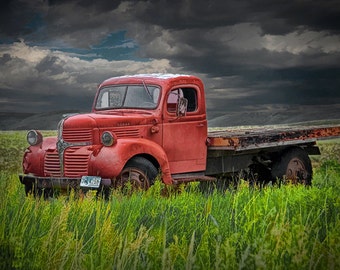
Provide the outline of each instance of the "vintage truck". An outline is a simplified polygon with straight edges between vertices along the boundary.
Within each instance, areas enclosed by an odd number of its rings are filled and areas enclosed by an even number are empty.
[[[43,137],[39,131],[32,130],[27,133],[27,140],[30,145],[24,153],[23,162],[23,174],[19,175],[21,183],[25,185],[26,193],[48,190],[73,188],[107,190],[124,186],[129,182],[131,187],[145,189],[154,183],[157,174],[166,185],[174,185],[194,181],[228,181],[229,176],[241,173],[243,178],[253,181],[267,182],[285,178],[297,183],[311,184],[312,176],[312,168],[309,155],[321,154],[315,142],[319,139],[340,137],[340,126],[296,127],[264,127],[243,129],[227,128],[220,130],[208,131],[204,85],[198,77],[187,75],[161,74],[139,74],[141,75],[113,77],[100,84],[96,93],[91,113],[67,115],[59,122],[57,137]]]

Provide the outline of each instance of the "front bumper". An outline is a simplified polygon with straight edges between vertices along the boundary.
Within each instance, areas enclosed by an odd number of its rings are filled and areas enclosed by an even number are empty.
[[[19,174],[19,178],[21,183],[25,185],[30,185],[34,184],[36,188],[41,188],[64,189],[66,190],[70,188],[80,188],[80,184],[81,178],[77,178],[49,177],[39,177],[31,175]],[[103,179],[102,177],[101,181],[100,186],[99,188],[104,187],[108,187],[112,186],[112,180],[110,179]]]

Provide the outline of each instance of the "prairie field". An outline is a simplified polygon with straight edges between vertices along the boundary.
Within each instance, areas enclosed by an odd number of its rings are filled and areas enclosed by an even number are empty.
[[[45,200],[25,195],[24,188],[17,176],[21,171],[21,159],[27,145],[24,131],[2,131],[0,138],[0,269],[185,269],[340,269],[340,140],[323,141],[319,143],[322,155],[313,157],[314,175],[311,187],[287,185],[275,186],[268,186],[264,188],[249,187],[247,182],[241,180],[238,188],[222,191],[202,192],[198,184],[194,183],[166,196],[162,196],[164,187],[158,180],[147,192],[136,192],[128,196],[115,191],[108,201],[97,198],[95,193],[91,192],[80,198],[74,193]],[[45,131],[44,135],[56,134],[54,131]]]

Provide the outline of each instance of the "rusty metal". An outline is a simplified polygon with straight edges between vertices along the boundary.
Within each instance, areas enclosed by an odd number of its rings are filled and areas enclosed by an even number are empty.
[[[143,170],[136,168],[127,168],[122,170],[122,172],[120,176],[116,181],[116,183],[115,183],[117,187],[124,187],[129,181],[131,184],[132,189],[136,190],[140,189],[143,190],[147,190],[150,186],[150,184],[149,179],[147,175]]]
[[[209,131],[208,134],[208,145],[209,149],[214,149],[233,150],[238,151],[268,147],[279,146],[302,143],[310,143],[318,140],[336,138],[340,137],[340,126],[295,126],[293,127],[264,127],[232,129]]]
[[[307,171],[303,161],[301,159],[297,158],[293,158],[288,164],[287,167],[286,174],[285,174],[287,179],[291,180],[293,184],[297,184],[300,181],[308,178],[308,171]]]
[[[199,181],[208,182],[212,182],[217,180],[217,178],[215,177],[205,175],[201,175],[196,173],[187,173],[189,174],[185,174],[173,175],[173,184],[177,185],[182,183],[186,183]]]

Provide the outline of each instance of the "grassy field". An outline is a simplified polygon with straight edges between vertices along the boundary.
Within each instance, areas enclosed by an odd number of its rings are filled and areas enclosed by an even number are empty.
[[[319,143],[323,153],[322,157],[313,157],[314,171],[313,186],[309,188],[298,186],[267,187],[261,190],[249,188],[246,182],[242,182],[237,190],[205,194],[194,184],[185,189],[180,193],[174,193],[167,197],[161,196],[162,184],[158,182],[148,191],[127,196],[115,193],[109,201],[97,200],[92,192],[82,199],[77,199],[72,195],[46,201],[25,196],[23,186],[18,182],[17,173],[21,171],[21,157],[26,146],[25,132],[0,132],[0,269],[340,269],[340,140]]]

